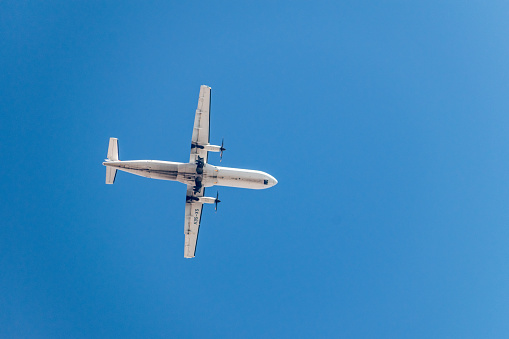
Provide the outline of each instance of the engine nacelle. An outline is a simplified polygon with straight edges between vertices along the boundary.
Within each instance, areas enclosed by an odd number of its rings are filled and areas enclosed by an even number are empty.
[[[221,152],[222,148],[221,146],[216,145],[212,145],[208,144],[210,145],[204,145],[203,148],[204,150],[212,152]]]
[[[210,197],[202,197],[188,196],[186,200],[189,202],[198,202],[210,204],[215,204],[217,199],[218,198]]]

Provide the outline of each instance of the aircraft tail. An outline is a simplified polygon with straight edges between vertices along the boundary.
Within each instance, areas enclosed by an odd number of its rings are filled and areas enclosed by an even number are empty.
[[[107,160],[112,161],[117,161],[119,160],[118,155],[118,139],[116,138],[110,138],[109,143],[108,151],[107,156]]]
[[[119,161],[118,152],[118,139],[116,138],[111,138],[110,137],[108,150],[107,157],[106,161]],[[111,167],[106,165],[106,184],[113,184],[115,180],[117,170],[115,167]]]

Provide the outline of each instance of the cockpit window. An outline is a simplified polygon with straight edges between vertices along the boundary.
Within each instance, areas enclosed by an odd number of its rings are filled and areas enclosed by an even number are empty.
[[[268,185],[268,180],[264,180],[264,185]]]

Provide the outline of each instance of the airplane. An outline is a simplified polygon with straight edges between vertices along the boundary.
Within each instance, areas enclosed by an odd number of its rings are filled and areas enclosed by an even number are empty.
[[[217,194],[215,198],[204,196],[206,187],[221,186],[255,189],[264,189],[275,186],[278,182],[274,177],[267,173],[261,171],[215,166],[208,163],[208,152],[220,152],[221,161],[224,149],[224,138],[221,146],[210,144],[210,119],[211,87],[202,84],[200,90],[198,104],[196,111],[191,143],[191,151],[189,163],[184,163],[154,160],[141,160],[119,161],[118,138],[110,138],[107,157],[103,163],[106,167],[106,184],[113,184],[118,170],[153,179],[176,181],[186,184],[187,188],[185,208],[185,235],[184,258],[194,258],[201,219],[203,204],[214,204],[217,212],[217,205],[220,201]]]

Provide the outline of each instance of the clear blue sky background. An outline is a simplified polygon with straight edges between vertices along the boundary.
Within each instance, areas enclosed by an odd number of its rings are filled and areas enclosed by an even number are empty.
[[[0,338],[263,338],[509,338],[509,5],[503,1],[379,1],[123,2],[0,2],[0,194]],[[204,83],[213,87],[211,140],[218,144],[224,135],[227,149],[222,165],[264,170],[280,180],[276,187],[261,191],[219,188],[222,203],[216,215],[210,205],[204,211],[196,259],[183,259],[185,185],[119,173],[114,186],[104,185],[108,137],[119,137],[122,160],[145,159],[187,161],[199,86]],[[218,155],[211,154],[210,163],[219,164]]]

